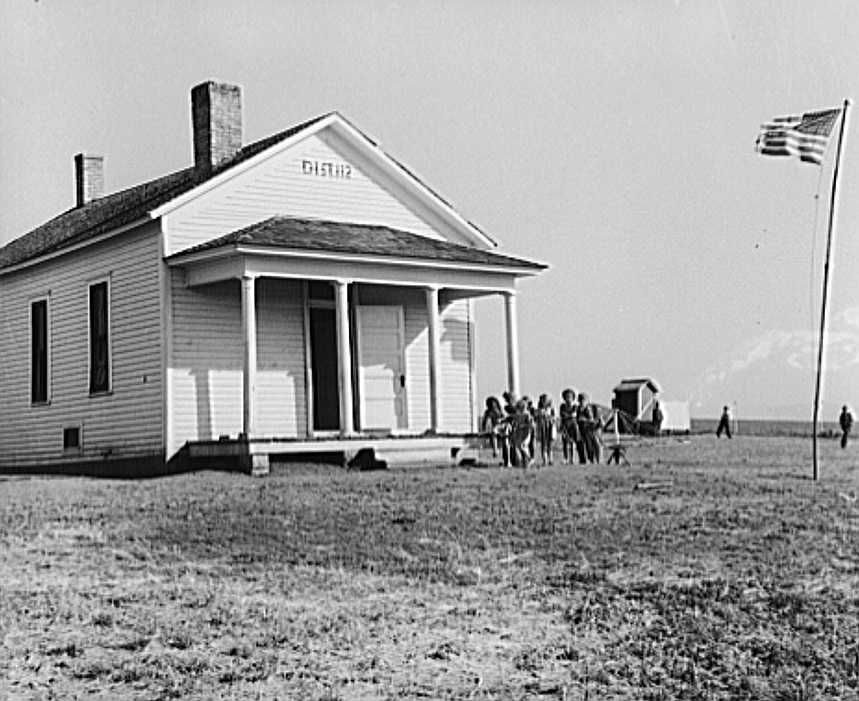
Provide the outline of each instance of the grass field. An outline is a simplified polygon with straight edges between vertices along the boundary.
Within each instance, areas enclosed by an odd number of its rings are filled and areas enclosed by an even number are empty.
[[[741,437],[732,441],[701,437],[662,440],[631,446],[632,467],[553,467],[540,470],[436,468],[352,473],[329,467],[284,466],[265,479],[210,471],[146,481],[39,478],[0,478],[0,698],[19,699],[389,699],[859,699],[859,543],[859,445],[842,452],[833,441],[823,445],[823,481],[808,481],[810,445],[803,439]]]

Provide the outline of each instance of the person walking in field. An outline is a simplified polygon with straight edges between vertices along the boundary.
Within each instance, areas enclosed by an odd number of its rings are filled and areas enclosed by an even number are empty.
[[[716,433],[717,438],[720,437],[723,430],[726,434],[728,439],[732,437],[731,433],[730,422],[731,420],[729,408],[728,406],[724,406],[718,427]]]
[[[654,435],[658,438],[661,434],[661,429],[664,418],[664,415],[658,401],[655,401],[652,413],[652,423],[654,431]]]
[[[842,449],[846,449],[848,442],[848,437],[852,428],[853,420],[852,414],[846,405],[843,405],[839,419],[839,423],[842,431],[842,435],[840,443]]]
[[[580,442],[580,436],[577,421],[577,414],[576,393],[574,389],[568,388],[562,391],[562,402],[559,409],[563,462],[565,464],[573,464],[575,460],[576,445]]]

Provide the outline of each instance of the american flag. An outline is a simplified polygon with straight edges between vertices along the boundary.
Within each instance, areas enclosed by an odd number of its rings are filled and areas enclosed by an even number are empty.
[[[801,116],[787,116],[777,117],[761,126],[761,131],[757,138],[755,150],[765,156],[798,156],[801,161],[821,165],[834,123],[842,112],[841,108],[825,110],[805,113]]]

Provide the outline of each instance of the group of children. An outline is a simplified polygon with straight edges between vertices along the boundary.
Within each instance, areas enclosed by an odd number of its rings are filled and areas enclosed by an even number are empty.
[[[557,417],[550,397],[546,394],[541,394],[535,407],[527,396],[518,399],[508,391],[503,394],[505,403],[503,407],[497,397],[491,396],[486,399],[482,423],[482,432],[489,437],[494,459],[498,457],[499,450],[504,465],[527,467],[535,463],[538,449],[542,465],[551,465],[553,461],[553,445],[559,434],[562,444],[563,464],[572,464],[577,456],[580,463],[600,463],[602,455],[602,442],[601,435],[603,424],[598,407],[590,403],[588,395],[569,388],[562,392],[562,400]]]

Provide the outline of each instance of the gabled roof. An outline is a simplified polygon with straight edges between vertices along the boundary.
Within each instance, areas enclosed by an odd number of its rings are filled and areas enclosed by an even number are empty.
[[[635,391],[639,390],[642,386],[646,385],[654,392],[659,392],[660,388],[652,378],[629,378],[627,379],[622,379],[620,383],[614,388],[613,392]]]
[[[329,112],[243,147],[236,155],[211,170],[199,170],[192,166],[130,188],[95,199],[84,205],[70,209],[11,242],[0,250],[0,270],[87,240],[146,217],[149,212],[274,145],[296,134],[328,116]]]
[[[473,223],[461,217],[451,204],[434,191],[412,171],[380,148],[376,142],[336,112],[329,112],[243,147],[231,158],[211,169],[198,169],[193,166],[93,200],[82,206],[70,209],[0,248],[0,271],[87,241],[120,228],[161,214],[179,203],[183,195],[193,196],[192,191],[276,145],[330,118],[368,143],[379,157],[406,175],[418,191],[423,191],[436,200],[469,231],[474,232],[478,239],[492,245],[498,245],[494,240]]]
[[[528,269],[535,272],[545,269],[545,265],[446,241],[434,239],[380,225],[371,225],[282,216],[277,216],[225,235],[178,253],[167,258],[174,261],[203,252],[232,247],[254,247],[373,256],[377,255],[468,264]]]

